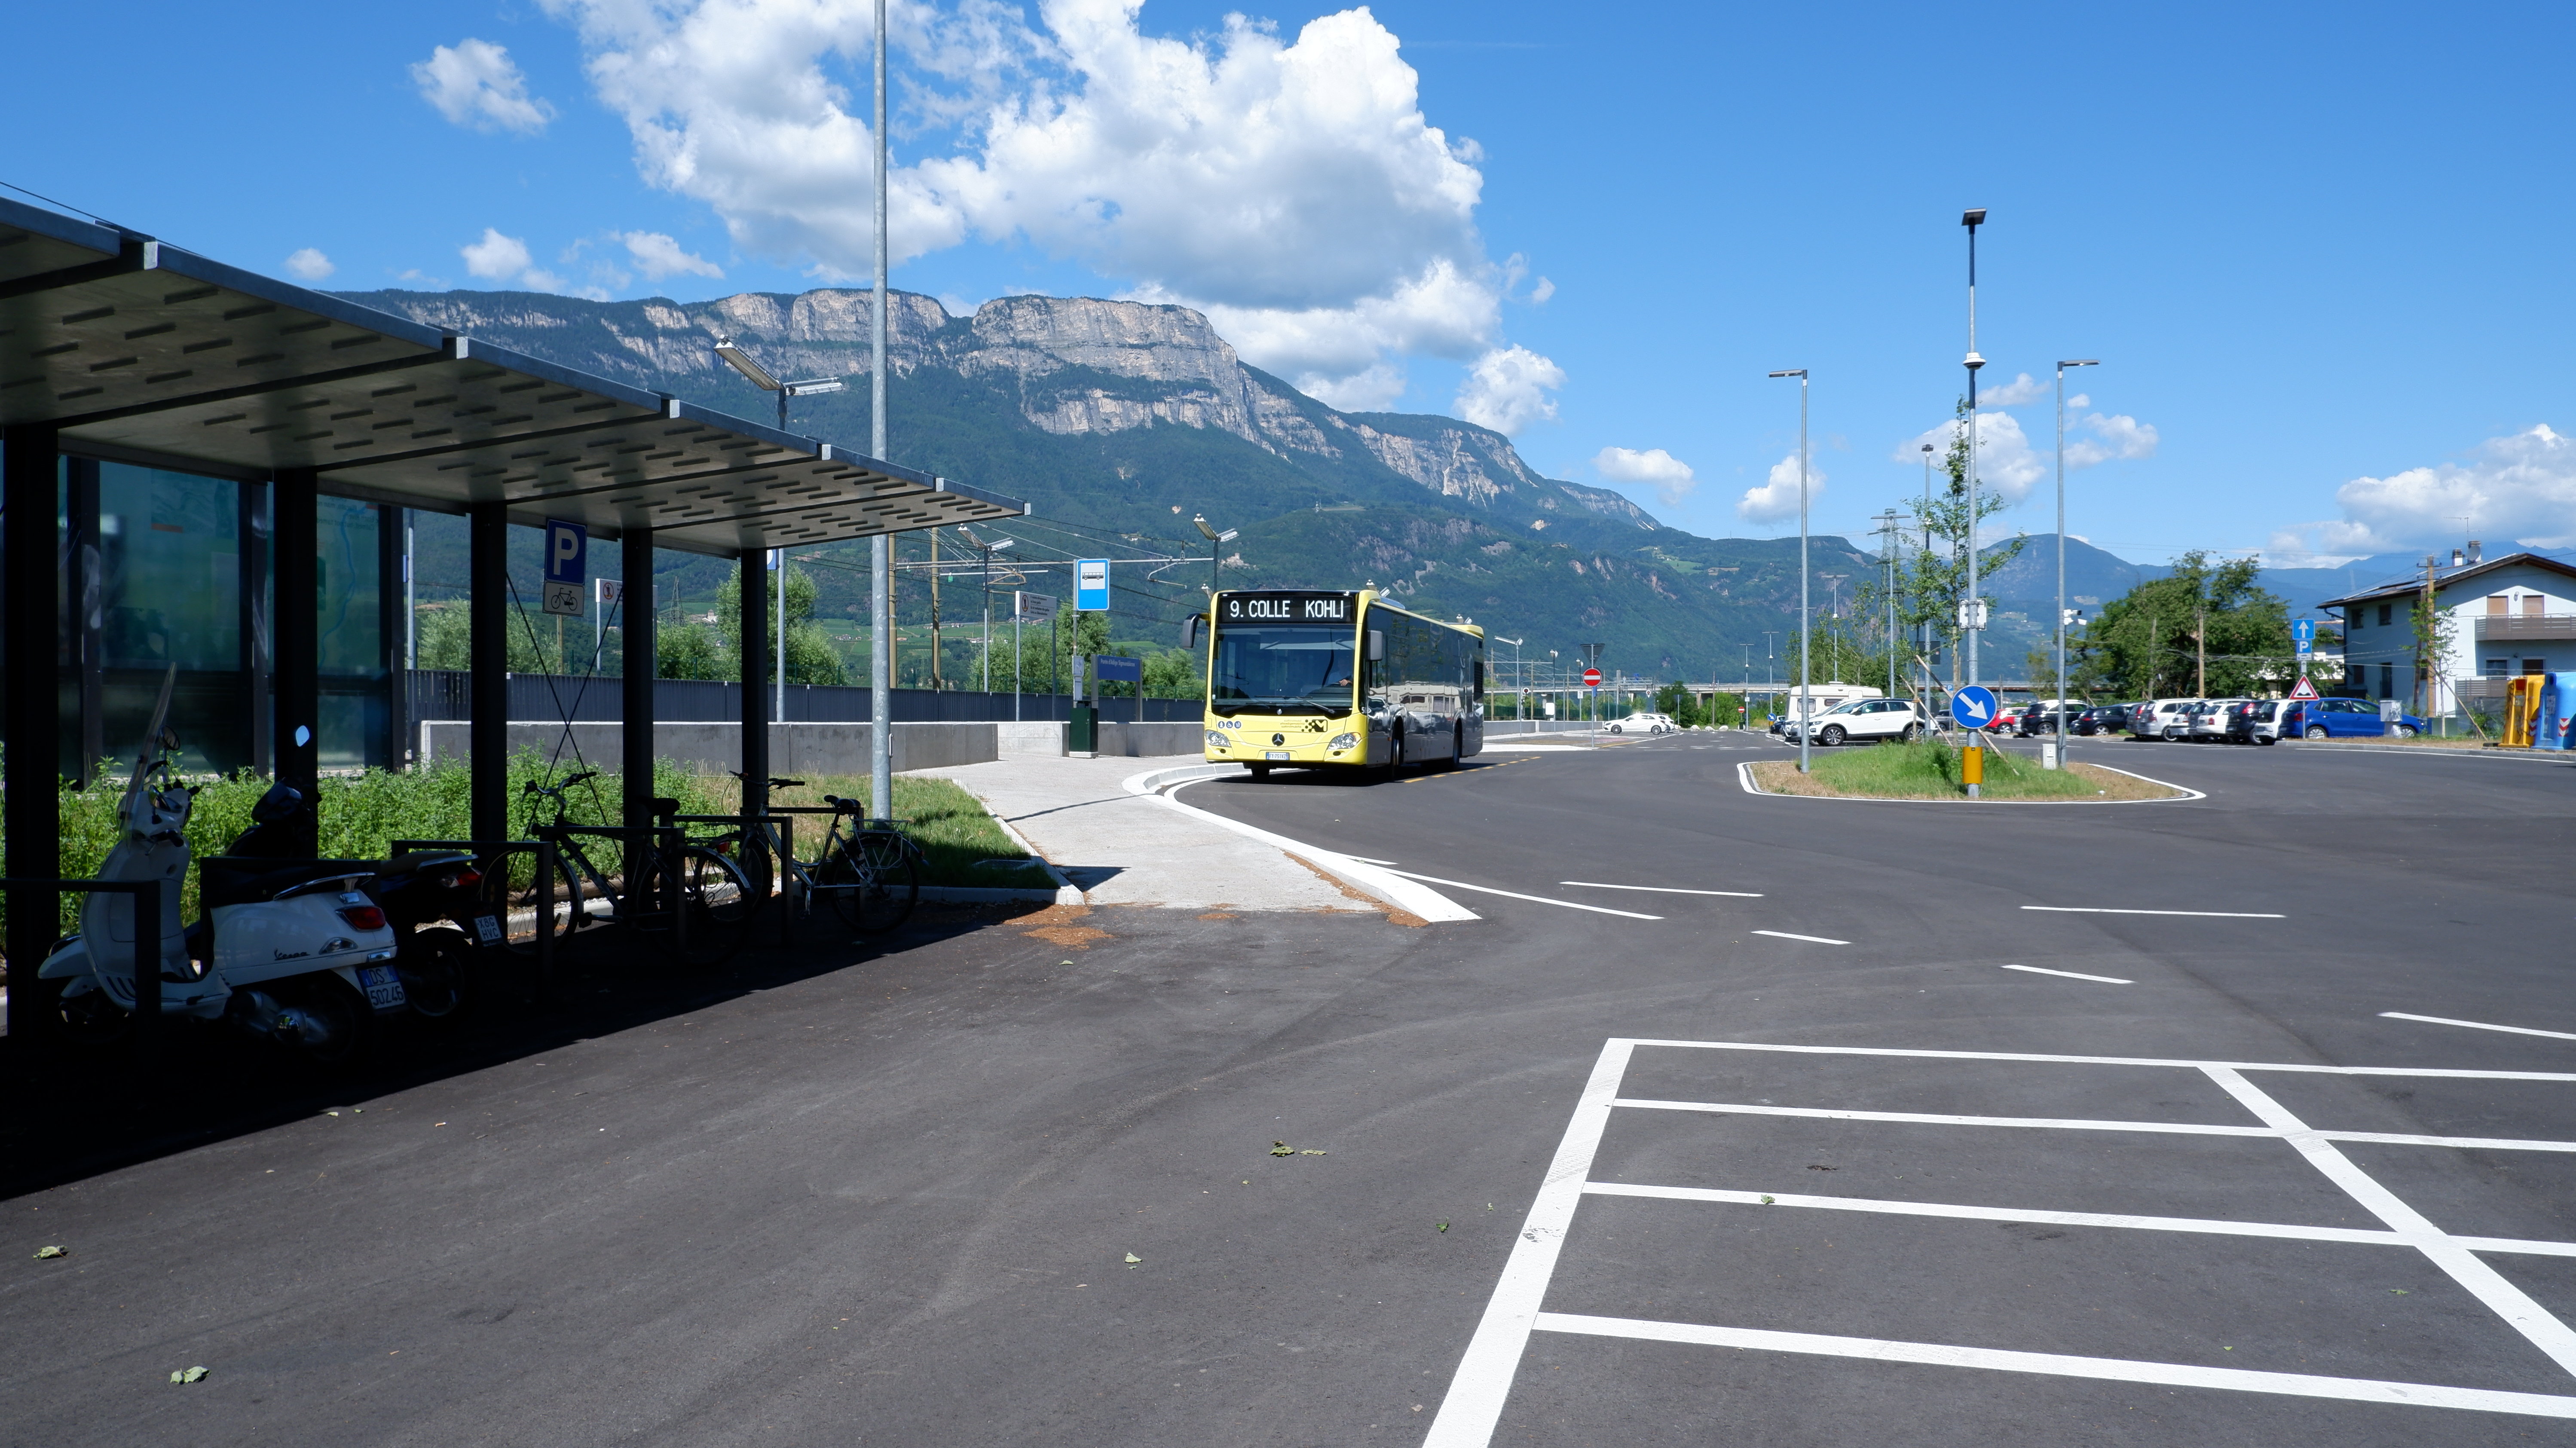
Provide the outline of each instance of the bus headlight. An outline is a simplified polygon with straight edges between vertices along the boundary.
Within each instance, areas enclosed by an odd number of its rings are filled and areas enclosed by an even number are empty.
[[[1355,733],[1344,733],[1334,737],[1328,744],[1329,749],[1336,752],[1346,751],[1356,747],[1358,740]]]
[[[1218,730],[1208,730],[1205,735],[1207,746],[1213,749],[1223,749],[1230,746],[1231,741],[1227,735]]]

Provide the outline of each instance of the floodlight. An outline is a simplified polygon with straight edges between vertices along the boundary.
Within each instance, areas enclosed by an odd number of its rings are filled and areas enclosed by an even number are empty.
[[[1981,225],[1985,221],[1987,214],[1986,210],[1982,208],[1965,210],[1962,225],[1971,228]]]
[[[764,369],[727,336],[718,336],[715,346],[716,354],[757,387],[765,391],[781,391],[782,384]]]

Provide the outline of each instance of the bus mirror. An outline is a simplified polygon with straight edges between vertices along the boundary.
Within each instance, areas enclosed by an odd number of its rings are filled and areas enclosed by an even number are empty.
[[[1385,632],[1378,630],[1369,630],[1366,635],[1366,658],[1372,662],[1384,661],[1385,653]]]
[[[1192,615],[1185,619],[1182,647],[1186,649],[1195,649],[1198,645],[1202,616]]]

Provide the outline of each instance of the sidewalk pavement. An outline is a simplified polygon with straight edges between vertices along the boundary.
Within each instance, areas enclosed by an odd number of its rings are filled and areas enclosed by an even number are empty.
[[[1030,757],[916,771],[920,775],[954,780],[980,800],[1082,891],[1086,902],[1200,910],[1278,911],[1375,910],[1378,903],[1348,890],[1282,850],[1170,808],[1158,798],[1127,792],[1121,781],[1145,772],[1202,762],[1197,755],[1159,759]]]

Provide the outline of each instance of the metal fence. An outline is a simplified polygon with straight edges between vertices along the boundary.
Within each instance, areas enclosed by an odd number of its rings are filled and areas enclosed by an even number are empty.
[[[899,689],[891,691],[890,712],[894,722],[979,722],[1069,719],[1070,697],[1059,694],[1021,694]],[[623,719],[620,679],[519,673],[507,676],[509,719],[520,721],[614,722]],[[657,679],[654,686],[656,720],[662,722],[737,722],[742,718],[740,682]],[[776,722],[866,723],[871,717],[870,690],[860,686],[789,685]],[[470,717],[471,683],[467,671],[407,670],[409,720],[463,720]],[[1141,717],[1147,721],[1197,720],[1203,711],[1199,699],[1143,699]],[[1102,717],[1120,721],[1138,717],[1135,698],[1112,697],[1100,702]]]

